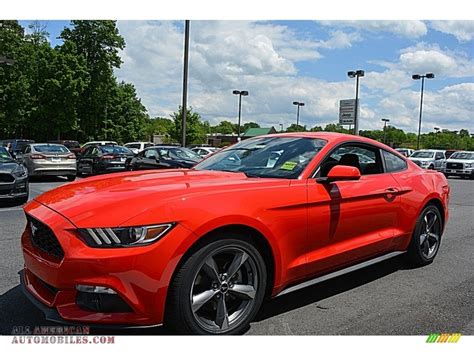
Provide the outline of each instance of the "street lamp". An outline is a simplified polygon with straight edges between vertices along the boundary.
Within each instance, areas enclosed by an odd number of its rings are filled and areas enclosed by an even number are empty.
[[[385,118],[383,118],[380,120],[384,122],[383,133],[383,143],[386,144],[386,130],[387,122],[391,121],[390,120]]]
[[[434,127],[435,132],[438,133],[440,131],[440,127]]]
[[[280,132],[283,132],[283,124],[282,123],[278,124],[280,125]]]
[[[296,101],[295,100],[292,104],[297,106],[297,119],[296,124],[298,128],[299,125],[299,117],[300,107],[305,106],[305,103]]]
[[[418,131],[417,144],[417,150],[419,149],[420,143],[421,128],[422,116],[423,99],[424,87],[424,82],[425,78],[429,79],[433,79],[435,74],[431,73],[426,73],[428,74],[422,75],[416,74],[412,75],[412,79],[415,80],[420,80],[421,78],[421,93],[420,100],[419,121]]]
[[[189,34],[190,20],[185,20],[184,54],[183,63],[183,75],[182,98],[182,146],[185,147],[186,143],[186,130],[187,108],[187,102],[188,80],[189,53]]]
[[[363,70],[358,70],[356,71],[350,71],[346,74],[351,78],[356,78],[356,91],[354,121],[354,134],[357,135],[359,134],[359,130],[358,113],[358,108],[359,102],[358,104],[359,86],[359,79],[360,77],[364,77],[365,73]]]
[[[238,138],[240,138],[241,119],[241,108],[242,96],[248,96],[248,91],[244,91],[234,90],[233,93],[235,95],[239,95],[238,114]]]

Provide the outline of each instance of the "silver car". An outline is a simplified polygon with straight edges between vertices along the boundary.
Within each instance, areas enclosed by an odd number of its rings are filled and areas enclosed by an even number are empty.
[[[23,162],[28,171],[28,176],[63,176],[67,177],[68,181],[74,181],[76,177],[76,156],[63,145],[59,144],[39,143],[25,145],[19,157],[17,154],[17,159]]]
[[[426,150],[418,150],[414,152],[410,155],[409,159],[424,169],[430,169],[439,171],[443,171],[446,165],[446,159],[445,150],[424,149]]]

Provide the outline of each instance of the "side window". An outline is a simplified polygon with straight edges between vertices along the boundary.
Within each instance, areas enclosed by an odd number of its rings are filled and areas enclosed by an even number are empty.
[[[407,164],[406,161],[399,157],[395,155],[384,150],[382,150],[386,166],[387,173],[388,172],[395,172],[403,170],[407,168]]]
[[[158,158],[158,153],[153,149],[148,149],[150,150],[146,150],[144,156],[146,157],[144,158],[150,159],[154,159]]]
[[[436,152],[436,154],[435,159],[437,160],[444,159],[444,154],[441,152]]]
[[[154,145],[151,143],[146,143],[145,146],[145,148],[151,147]]]
[[[383,173],[383,166],[378,148],[369,146],[349,145],[344,145],[334,150],[331,154],[321,165],[319,175],[322,177],[326,177],[331,168],[337,165],[344,165],[356,167],[358,168],[362,175],[366,175]]]
[[[99,154],[99,149],[97,147],[93,147],[91,151],[91,155],[96,156],[100,155]]]
[[[26,154],[30,152],[31,152],[31,146],[29,145],[25,145],[27,146],[24,146],[22,150],[22,154]]]

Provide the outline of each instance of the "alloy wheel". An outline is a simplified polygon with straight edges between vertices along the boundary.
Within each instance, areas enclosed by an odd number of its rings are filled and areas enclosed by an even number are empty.
[[[247,317],[253,308],[259,283],[256,263],[252,256],[243,249],[236,247],[224,247],[215,251],[204,259],[195,275],[190,294],[190,303],[193,316],[197,323],[208,332],[217,334],[229,332],[239,326]]]
[[[428,210],[424,215],[422,224],[421,229],[421,233],[419,239],[419,243],[421,254],[428,260],[432,258],[436,253],[439,246],[440,237],[441,231],[441,222],[438,217],[436,213],[432,210]]]

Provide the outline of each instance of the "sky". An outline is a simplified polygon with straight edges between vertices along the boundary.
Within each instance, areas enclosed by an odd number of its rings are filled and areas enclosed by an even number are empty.
[[[250,95],[242,99],[242,123],[253,121],[264,127],[287,127],[296,121],[296,107],[292,105],[293,101],[305,102],[300,112],[300,123],[310,128],[338,122],[339,100],[355,98],[355,80],[347,77],[347,71],[361,69],[365,71],[365,75],[360,81],[360,129],[380,129],[383,125],[382,118],[388,118],[393,126],[412,132],[417,132],[420,101],[420,81],[411,80],[411,74],[435,73],[435,78],[425,82],[422,132],[433,131],[434,127],[453,130],[467,129],[474,134],[474,21],[302,21],[191,21],[190,40],[188,104],[212,125],[226,119],[237,124],[238,97],[232,94],[232,90],[248,90]],[[118,79],[134,84],[143,103],[152,117],[167,117],[181,104],[184,23],[180,21],[118,21],[117,26],[126,43],[126,48],[120,52],[123,64],[114,72]],[[69,21],[42,21],[47,27],[52,45],[60,45],[59,34]],[[21,21],[22,26],[27,26],[31,21]]]

